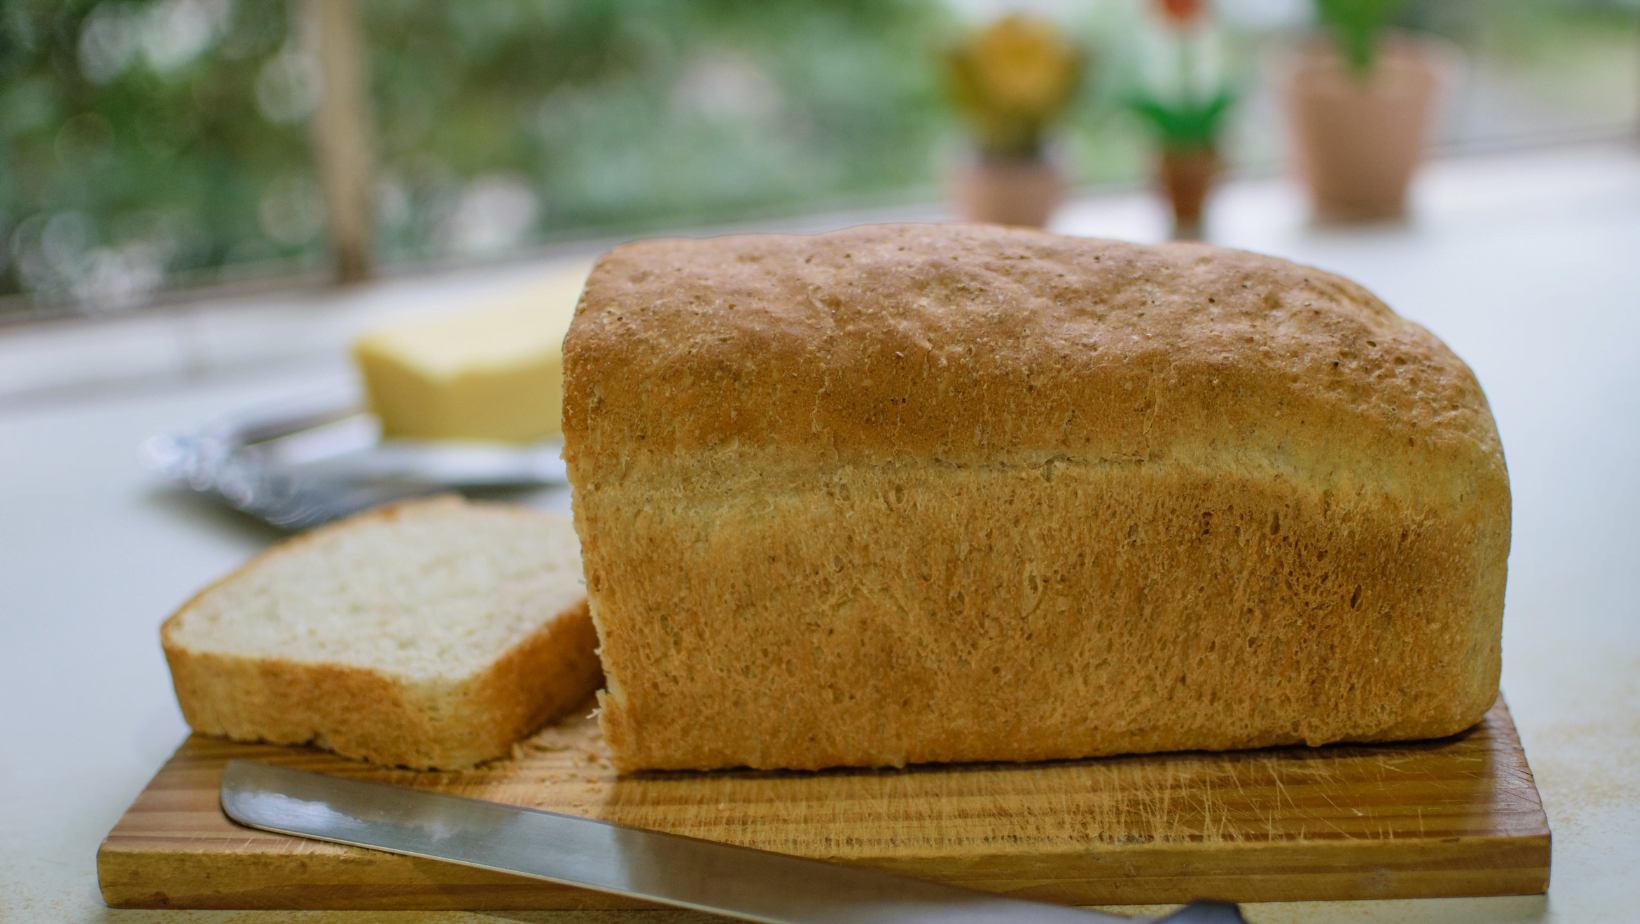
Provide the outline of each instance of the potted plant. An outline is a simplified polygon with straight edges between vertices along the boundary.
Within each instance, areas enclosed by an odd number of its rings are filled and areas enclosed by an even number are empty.
[[[1156,57],[1164,58],[1161,77],[1148,81],[1130,101],[1131,108],[1151,124],[1159,139],[1157,181],[1172,207],[1174,239],[1198,239],[1201,235],[1205,201],[1221,166],[1216,139],[1234,96],[1220,75],[1204,65],[1202,49],[1206,39],[1206,0],[1159,0],[1157,5],[1166,35]]]
[[[1332,40],[1314,40],[1301,47],[1287,68],[1286,87],[1295,166],[1310,194],[1316,219],[1325,222],[1398,219],[1404,215],[1408,187],[1426,144],[1427,131],[1442,76],[1443,53],[1433,42],[1389,30],[1390,22],[1406,0],[1315,0],[1319,19]]]
[[[1081,75],[1081,58],[1050,24],[1020,14],[1000,19],[950,50],[946,56],[947,78],[954,101],[971,126],[976,138],[977,158],[958,172],[955,191],[961,213],[970,220],[1041,228],[1064,197],[1065,183],[1058,168],[1046,155],[1047,135],[1069,104]]]

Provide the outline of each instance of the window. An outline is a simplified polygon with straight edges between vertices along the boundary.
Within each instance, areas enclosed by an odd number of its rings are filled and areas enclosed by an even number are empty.
[[[359,134],[369,140],[370,258],[379,266],[502,257],[578,237],[628,234],[869,204],[938,201],[945,171],[964,146],[939,82],[938,50],[964,27],[1012,7],[978,0],[781,0],[668,3],[651,0],[354,0],[360,37],[354,48],[368,94]],[[331,273],[332,226],[313,123],[325,92],[319,50],[328,26],[314,20],[312,0],[0,0],[0,318],[130,310],[169,290]],[[1575,140],[1634,133],[1640,83],[1640,5],[1633,0],[1415,0],[1402,13],[1403,24],[1448,37],[1468,62],[1446,111],[1442,137],[1449,148]],[[1076,182],[1086,185],[1146,182],[1150,140],[1122,102],[1144,5],[1137,0],[1037,1],[1026,6],[1057,21],[1088,53],[1087,83],[1057,150]],[[1245,170],[1278,170],[1286,151],[1268,70],[1280,47],[1309,26],[1309,4],[1300,0],[1220,0],[1227,73],[1241,91],[1226,149],[1230,164]]]

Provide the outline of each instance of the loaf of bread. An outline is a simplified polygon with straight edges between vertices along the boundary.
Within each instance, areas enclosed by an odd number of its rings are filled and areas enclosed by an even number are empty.
[[[197,595],[164,623],[161,638],[185,719],[200,733],[280,744],[311,744],[375,763],[419,769],[459,769],[508,753],[513,743],[541,724],[589,701],[600,677],[594,631],[587,612],[576,540],[569,518],[522,508],[472,504],[448,497],[378,509],[287,541]]]
[[[757,236],[632,244],[609,253],[593,271],[566,342],[565,446],[590,600],[606,674],[600,720],[618,768],[810,768],[954,761],[1020,761],[1173,750],[1409,739],[1453,734],[1479,720],[1496,697],[1511,502],[1504,459],[1488,404],[1472,372],[1436,338],[1345,278],[1277,259],[1199,244],[1142,246],[991,226],[873,226],[817,236]]]

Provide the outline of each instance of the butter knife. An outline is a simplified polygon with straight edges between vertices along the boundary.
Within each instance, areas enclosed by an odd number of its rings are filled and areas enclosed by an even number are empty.
[[[226,815],[242,825],[278,833],[444,861],[769,924],[1095,924],[1144,920],[1007,897],[855,867],[487,801],[297,770],[235,759],[227,764],[220,799]],[[1160,920],[1172,924],[1242,924],[1237,905],[1198,902]]]

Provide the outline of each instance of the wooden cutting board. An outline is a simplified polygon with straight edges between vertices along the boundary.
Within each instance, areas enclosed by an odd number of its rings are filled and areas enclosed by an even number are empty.
[[[581,718],[545,729],[516,749],[514,757],[462,775],[381,770],[309,749],[243,745],[193,735],[169,760],[103,842],[97,860],[103,896],[114,907],[309,909],[535,909],[653,907],[592,892],[450,865],[265,833],[236,826],[219,811],[218,790],[226,760],[244,758],[511,803],[778,851],[856,863],[1028,898],[1075,904],[1163,903],[1206,897],[1250,901],[1531,894],[1547,890],[1551,834],[1511,719],[1501,698],[1479,726],[1453,738],[1409,744],[1174,754],[1034,764],[938,765],[872,771],[663,773],[618,777],[611,768],[595,722]]]

